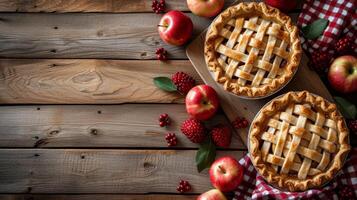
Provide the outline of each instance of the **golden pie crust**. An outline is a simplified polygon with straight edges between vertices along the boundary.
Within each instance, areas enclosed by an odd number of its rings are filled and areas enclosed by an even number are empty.
[[[298,29],[292,22],[290,18],[276,9],[268,6],[263,3],[241,3],[227,9],[218,16],[211,25],[206,35],[204,54],[208,69],[214,74],[214,79],[219,83],[223,85],[224,89],[233,93],[239,96],[250,98],[258,98],[267,96],[277,91],[289,82],[297,70],[300,62],[302,52],[298,33]]]
[[[319,188],[332,179],[342,167],[350,149],[349,140],[349,134],[344,119],[338,111],[335,104],[331,103],[319,96],[311,94],[305,90],[301,92],[290,92],[274,99],[262,108],[253,121],[250,129],[249,138],[249,150],[252,162],[259,174],[263,176],[267,182],[275,186],[292,191],[303,191],[313,188]]]

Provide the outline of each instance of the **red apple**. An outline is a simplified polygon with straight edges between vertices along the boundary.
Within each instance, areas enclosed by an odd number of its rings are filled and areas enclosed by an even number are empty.
[[[288,12],[294,9],[295,7],[296,9],[297,4],[297,0],[265,0],[264,2],[269,5],[273,7],[277,8],[282,11],[284,12]]]
[[[214,115],[217,110],[219,106],[219,101],[218,96],[216,92],[213,88],[208,85],[199,85],[194,87],[188,92],[188,93],[185,100],[186,104],[186,110],[189,115],[194,118],[200,120],[206,120],[210,118]]]
[[[197,200],[227,200],[223,193],[220,191],[216,189],[212,189],[204,193],[197,197]]]
[[[192,34],[193,28],[193,24],[190,18],[183,13],[179,11],[175,10],[172,10],[164,15],[161,19],[159,23],[158,28],[159,33],[162,40],[169,44],[176,45],[182,45],[187,42],[190,38]]]
[[[187,3],[188,7],[191,11],[193,13],[198,16],[205,17],[212,17],[217,15],[222,9],[224,5],[224,0],[187,0]]]
[[[330,67],[328,74],[328,79],[330,83],[331,86],[336,90],[343,93],[352,93],[357,91],[357,58],[353,56],[348,55],[346,56],[341,56],[334,60]]]
[[[236,159],[230,156],[226,156],[218,159],[214,161],[214,162],[211,166],[209,171],[211,184],[216,188],[223,192],[228,192],[232,191],[237,188],[237,187],[241,182],[243,178],[243,172],[244,168],[240,165]]]

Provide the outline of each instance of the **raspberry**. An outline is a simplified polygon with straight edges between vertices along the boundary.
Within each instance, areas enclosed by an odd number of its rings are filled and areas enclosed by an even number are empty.
[[[328,69],[330,65],[330,59],[327,53],[321,52],[315,52],[311,54],[311,62],[309,64],[316,72],[321,73],[327,72]]]
[[[239,129],[248,127],[249,123],[244,117],[241,118],[237,117],[236,120],[235,119],[232,123],[234,127],[234,128]]]
[[[177,145],[177,139],[175,134],[173,133],[167,133],[165,137],[165,139],[167,142],[168,147],[175,146]]]
[[[339,188],[338,193],[339,199],[344,200],[351,200],[356,199],[355,194],[354,196],[354,191],[352,190],[353,189],[347,186],[343,186]]]
[[[176,86],[178,91],[183,94],[187,94],[191,88],[193,88],[195,85],[195,81],[192,77],[187,74],[183,72],[175,72],[177,73],[173,74],[171,78],[173,82]]]
[[[163,48],[158,48],[156,51],[157,59],[161,61],[167,60],[167,51]]]
[[[191,190],[191,186],[188,181],[182,180],[180,180],[179,184],[176,190],[181,193],[190,191]]]
[[[344,37],[338,40],[336,44],[335,43],[335,48],[337,52],[339,55],[343,55],[351,53],[352,51],[353,42],[351,38],[347,36]]]
[[[232,133],[229,127],[225,126],[224,126],[220,124],[212,129],[210,133],[213,141],[216,146],[223,147],[229,147],[229,146],[231,142]]]
[[[181,131],[188,139],[194,143],[200,143],[204,140],[206,135],[205,132],[205,128],[203,124],[198,120],[196,119],[190,118],[186,120],[181,124]]]
[[[357,134],[357,120],[351,120],[348,122],[348,126],[349,128],[352,133]]]
[[[170,119],[168,115],[169,114],[163,113],[165,114],[161,114],[159,118],[159,123],[160,127],[162,127],[170,125]]]
[[[152,7],[153,11],[157,14],[165,12],[164,11],[166,6],[165,4],[165,0],[153,0],[152,3]]]

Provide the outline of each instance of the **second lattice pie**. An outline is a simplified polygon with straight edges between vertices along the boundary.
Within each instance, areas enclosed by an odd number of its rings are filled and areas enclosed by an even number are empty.
[[[332,179],[342,167],[350,148],[347,128],[343,118],[337,109],[336,105],[329,102],[323,98],[305,91],[301,92],[290,92],[274,99],[262,108],[253,121],[251,125],[249,136],[249,150],[251,159],[253,164],[257,170],[269,183],[278,187],[292,191],[304,191],[308,189],[321,187]]]
[[[219,83],[223,85],[224,89],[242,97],[255,98],[265,97],[277,91],[289,82],[294,75],[299,65],[301,56],[301,47],[297,27],[293,25],[290,18],[282,13],[278,10],[267,6],[263,3],[241,3],[227,9],[218,16],[211,25],[207,33],[206,37],[204,53],[206,62],[209,69],[214,75],[215,80]]]

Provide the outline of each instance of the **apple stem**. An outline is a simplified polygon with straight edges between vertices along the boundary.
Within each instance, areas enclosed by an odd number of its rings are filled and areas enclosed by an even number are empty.
[[[163,27],[167,28],[169,26],[165,25],[160,25],[160,24],[156,26],[161,27]]]
[[[227,173],[226,172],[225,169],[220,166],[218,166],[218,167],[223,174]]]

